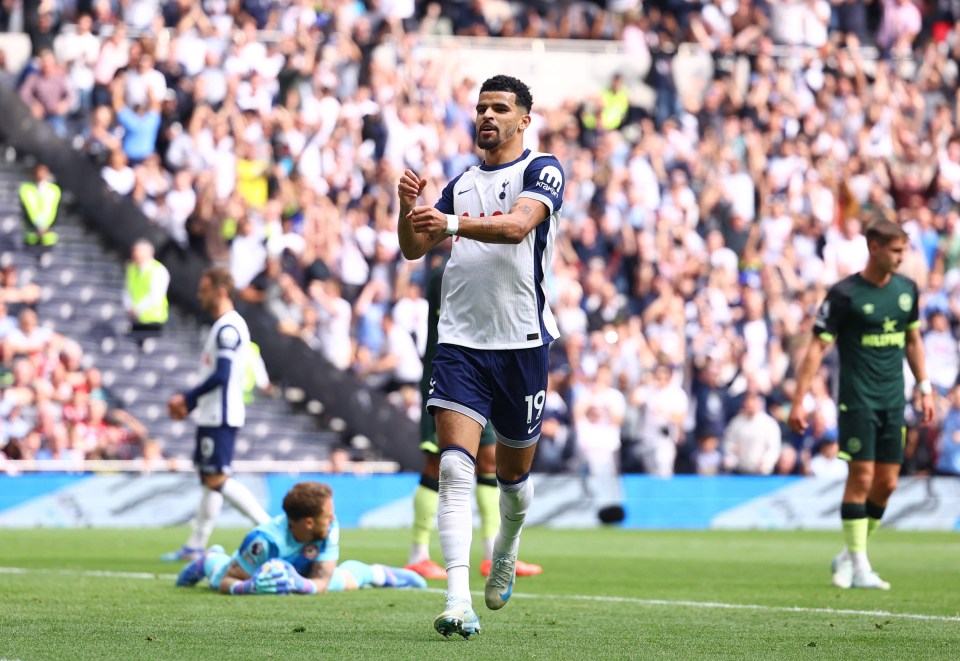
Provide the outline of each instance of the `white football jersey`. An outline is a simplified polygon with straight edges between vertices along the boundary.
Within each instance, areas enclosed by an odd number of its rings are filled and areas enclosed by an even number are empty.
[[[217,387],[203,394],[198,398],[194,418],[197,425],[212,427],[223,426],[242,427],[245,421],[245,408],[242,383],[250,353],[250,337],[247,323],[236,310],[231,310],[215,321],[204,344],[201,357],[200,384],[215,372],[218,358],[228,358],[232,363],[228,382],[225,387]]]
[[[516,161],[498,166],[473,166],[446,185],[436,208],[444,213],[473,217],[487,217],[506,214],[519,198],[529,198],[546,204],[550,215],[517,245],[485,243],[457,236],[453,238],[451,254],[443,276],[441,313],[438,325],[438,341],[476,349],[517,349],[541,346],[559,337],[557,325],[545,297],[544,276],[551,264],[553,249],[562,202],[564,179],[562,167],[554,155],[526,150]]]

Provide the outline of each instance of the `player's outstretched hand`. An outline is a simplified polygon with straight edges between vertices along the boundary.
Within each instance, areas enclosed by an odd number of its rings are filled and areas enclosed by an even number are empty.
[[[930,393],[921,395],[921,409],[922,415],[921,422],[923,426],[927,427],[933,424],[936,416],[934,401],[932,393]]]
[[[402,176],[398,185],[398,193],[402,207],[409,209],[415,206],[417,198],[423,190],[427,182],[411,170],[407,169]]]

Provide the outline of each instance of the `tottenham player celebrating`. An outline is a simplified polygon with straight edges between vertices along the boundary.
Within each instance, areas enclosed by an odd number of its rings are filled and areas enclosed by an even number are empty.
[[[214,268],[204,272],[199,281],[197,295],[201,304],[215,319],[203,348],[201,362],[202,382],[194,389],[174,395],[168,402],[170,417],[183,420],[195,408],[197,428],[194,462],[199,471],[203,489],[200,505],[191,535],[182,549],[161,556],[166,562],[192,560],[201,556],[223,505],[224,499],[256,524],[267,522],[270,517],[253,495],[242,483],[229,477],[236,435],[245,422],[245,408],[242,382],[247,358],[251,353],[249,332],[245,321],[235,309],[231,297],[233,286],[232,278],[227,270]]]
[[[438,326],[438,348],[433,364],[427,409],[435,417],[440,458],[438,529],[448,577],[447,608],[434,620],[434,628],[445,637],[457,633],[466,638],[480,630],[469,587],[469,555],[472,534],[471,491],[481,433],[489,418],[497,435],[496,466],[501,524],[494,543],[492,567],[485,586],[485,602],[489,609],[503,608],[513,588],[521,529],[533,498],[533,487],[528,477],[540,431],[548,371],[548,345],[560,333],[544,296],[544,274],[550,264],[564,187],[563,171],[555,156],[523,149],[523,133],[530,124],[531,95],[528,86],[513,77],[498,75],[482,83],[476,110],[476,144],[485,152],[483,161],[449,182],[435,206],[417,206],[417,199],[427,182],[408,169],[399,181],[399,243],[406,259],[417,259],[452,235],[453,245],[442,283],[442,308]]]

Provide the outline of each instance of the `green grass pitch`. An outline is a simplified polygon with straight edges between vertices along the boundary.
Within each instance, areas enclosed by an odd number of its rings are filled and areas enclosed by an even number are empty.
[[[828,565],[840,542],[839,533],[597,530],[561,531],[532,528],[524,532],[521,558],[543,564],[543,575],[519,579],[512,601],[496,613],[483,607],[482,580],[474,569],[474,602],[483,632],[470,640],[442,638],[432,630],[432,618],[443,609],[442,582],[433,582],[429,591],[367,590],[306,597],[227,597],[203,588],[175,589],[172,577],[178,568],[156,561],[160,553],[176,547],[186,537],[184,529],[140,530],[0,530],[0,659],[199,659],[440,659],[793,659],[960,659],[960,535],[948,533],[909,533],[883,530],[872,540],[871,557],[876,569],[894,585],[890,592],[843,591],[830,587]],[[406,531],[343,530],[342,558],[402,565],[410,536]],[[217,530],[212,541],[234,549],[244,531]]]

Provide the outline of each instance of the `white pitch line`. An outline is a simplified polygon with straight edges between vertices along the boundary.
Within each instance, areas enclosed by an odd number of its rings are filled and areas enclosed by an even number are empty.
[[[512,597],[524,599],[540,599],[613,603],[623,603],[644,606],[659,606],[707,609],[759,611],[793,613],[808,613],[830,615],[896,618],[925,621],[960,623],[960,616],[945,616],[877,610],[865,610],[749,604],[679,600],[647,599],[631,597],[576,595],[528,594],[520,593]],[[64,576],[81,576],[143,580],[171,580],[176,578],[177,574],[163,574],[144,572],[121,572],[100,570],[52,569],[30,569],[14,567],[0,567],[0,574],[15,574],[19,575],[37,573],[52,574]],[[445,591],[438,589],[428,589],[424,591],[441,594]],[[473,594],[481,595],[479,591]]]
[[[901,613],[878,610],[874,611],[810,607],[778,606],[751,604],[740,604],[717,602],[702,602],[679,600],[646,599],[626,597],[574,595],[570,596],[517,594],[512,596],[524,598],[534,597],[539,598],[625,603],[641,605],[683,607],[713,609],[742,610],[799,613],[811,613],[833,615],[847,615],[877,617],[897,618],[917,620],[960,623],[960,616],[945,616],[910,613]]]
[[[144,572],[123,572],[100,570],[52,569],[31,569],[12,567],[0,567],[0,574],[29,574],[36,573],[51,574],[63,576],[82,576],[112,578],[123,578],[141,580],[171,580],[176,578],[178,574],[163,574]]]

